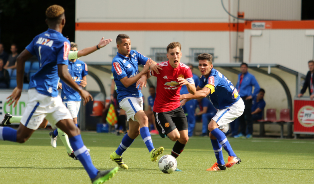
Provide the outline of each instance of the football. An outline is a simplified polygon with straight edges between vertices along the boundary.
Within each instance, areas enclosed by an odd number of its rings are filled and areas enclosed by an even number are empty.
[[[175,171],[177,167],[177,162],[175,158],[173,156],[169,155],[165,155],[161,157],[158,163],[159,169],[164,173],[170,174],[171,173]]]

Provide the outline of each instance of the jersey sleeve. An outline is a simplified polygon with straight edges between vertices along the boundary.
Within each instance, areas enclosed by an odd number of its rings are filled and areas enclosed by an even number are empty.
[[[215,88],[216,84],[218,81],[214,76],[209,76],[208,79],[208,81],[206,85],[204,86],[210,89],[211,91],[210,92],[211,94],[215,92]]]
[[[136,51],[139,64],[145,65],[147,61],[149,58]]]
[[[119,80],[120,80],[125,77],[127,76],[127,75],[123,67],[121,67],[120,63],[118,61],[114,61],[112,65],[113,65],[113,69],[115,69],[113,71],[116,75],[118,79]]]
[[[262,111],[264,109],[266,105],[265,101],[263,101],[258,105],[258,109],[259,107]]]
[[[78,59],[77,55],[78,51],[69,51],[68,58],[68,59],[73,60],[74,59]]]
[[[84,69],[82,71],[82,75],[83,77],[87,75],[88,75],[88,67],[86,63],[84,63]]]
[[[188,68],[186,68],[185,74],[185,78],[190,84],[194,84],[195,83],[193,77],[191,70]]]
[[[34,40],[36,39],[33,39],[29,45],[27,45],[25,49],[29,51],[32,55],[35,55],[36,54],[34,48]]]
[[[57,56],[57,64],[63,64],[68,65],[68,57],[70,49],[70,45],[68,41],[64,41],[62,44],[62,46],[60,48],[59,52]]]

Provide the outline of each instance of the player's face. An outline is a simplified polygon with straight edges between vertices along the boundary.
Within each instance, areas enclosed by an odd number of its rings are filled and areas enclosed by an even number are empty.
[[[182,57],[182,53],[179,47],[176,47],[172,49],[169,49],[167,53],[167,57],[169,60],[170,65],[174,68],[177,68],[179,66],[181,57]]]
[[[128,56],[130,53],[131,47],[131,43],[130,39],[126,38],[122,39],[122,40],[120,44],[117,44],[118,52],[123,55],[126,56]]]
[[[209,74],[211,71],[213,67],[212,63],[211,65],[210,62],[207,60],[199,60],[199,64],[198,66],[199,70],[203,76],[209,75]]]
[[[71,47],[71,51],[76,51],[79,50],[75,47]],[[76,60],[77,59],[73,59],[69,61],[75,62]]]
[[[243,74],[247,73],[248,69],[249,68],[245,65],[242,65],[240,68],[242,74]]]
[[[308,62],[309,70],[312,72],[314,72],[314,65],[311,61],[309,64]]]

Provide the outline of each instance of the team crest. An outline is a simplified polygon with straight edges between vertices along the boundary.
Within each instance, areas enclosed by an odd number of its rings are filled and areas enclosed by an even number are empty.
[[[183,74],[179,74],[178,77],[184,78],[184,75]]]
[[[171,125],[168,123],[169,122],[165,123],[165,127],[167,128]]]

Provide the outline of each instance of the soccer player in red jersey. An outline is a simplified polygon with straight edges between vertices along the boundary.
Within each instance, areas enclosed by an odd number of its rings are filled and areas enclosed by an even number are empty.
[[[152,73],[152,75],[157,77],[157,91],[153,111],[155,116],[156,122],[156,126],[159,132],[168,136],[172,141],[176,141],[172,150],[171,155],[177,158],[183,150],[189,138],[188,135],[188,126],[186,117],[182,108],[180,104],[180,90],[182,85],[186,85],[189,92],[193,94],[196,92],[195,86],[192,73],[188,66],[180,62],[182,55],[181,48],[181,44],[178,42],[171,42],[167,47],[167,58],[170,60],[157,64],[162,68],[159,70],[160,74]]]

